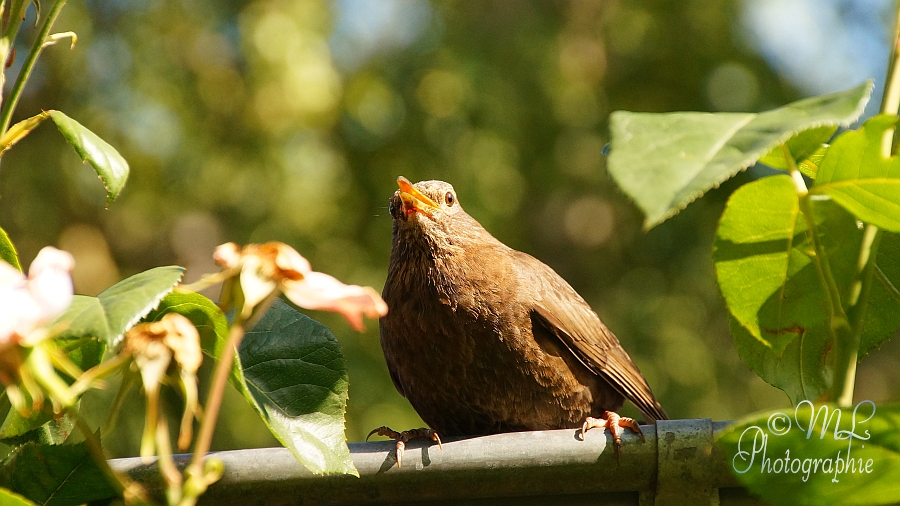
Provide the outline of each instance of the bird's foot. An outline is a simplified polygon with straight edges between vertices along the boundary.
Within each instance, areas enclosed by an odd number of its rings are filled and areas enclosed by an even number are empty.
[[[612,411],[605,411],[602,418],[599,419],[591,417],[587,417],[582,426],[581,432],[582,440],[584,440],[584,435],[586,431],[592,428],[604,428],[608,427],[613,438],[614,448],[617,464],[619,463],[621,446],[621,433],[622,427],[628,427],[641,436],[642,441],[646,441],[638,423],[633,418],[623,417]]]
[[[437,432],[428,428],[422,428],[407,430],[402,432],[398,432],[386,426],[381,426],[371,431],[366,438],[366,442],[374,434],[391,438],[396,441],[396,460],[399,468],[401,465],[403,452],[408,441],[412,439],[429,439],[436,442],[442,451],[442,444],[439,436]]]

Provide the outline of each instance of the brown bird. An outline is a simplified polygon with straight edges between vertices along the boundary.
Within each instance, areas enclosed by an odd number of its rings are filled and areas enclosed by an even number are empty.
[[[401,176],[389,205],[393,224],[389,271],[382,295],[390,310],[380,321],[381,344],[393,383],[433,431],[421,429],[399,433],[384,426],[371,432],[398,439],[398,463],[406,440],[413,437],[470,436],[519,431],[610,426],[618,456],[619,441],[618,426],[627,426],[641,433],[636,421],[614,414],[628,398],[648,420],[668,419],[644,378],[617,339],[585,301],[565,280],[543,262],[502,244],[464,211],[451,184],[439,181],[410,182]]]

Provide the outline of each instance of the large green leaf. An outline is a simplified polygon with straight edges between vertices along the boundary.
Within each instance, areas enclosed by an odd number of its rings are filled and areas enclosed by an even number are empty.
[[[304,465],[313,472],[324,474],[340,473],[358,475],[350,457],[344,433],[344,416],[348,394],[348,374],[339,344],[328,328],[296,311],[277,298],[274,304],[253,329],[246,333],[239,349],[240,370],[235,380],[275,436]]]
[[[124,187],[130,171],[127,161],[119,154],[117,150],[91,131],[72,118],[57,110],[52,110],[47,112],[66,140],[75,150],[82,159],[93,167],[107,190],[107,205],[113,202],[118,196]]]
[[[861,220],[894,232],[900,232],[900,157],[884,158],[881,153],[882,138],[885,130],[895,127],[898,117],[884,115],[871,118],[860,130],[846,132],[835,140],[822,161],[817,179],[810,193],[830,196]]]
[[[35,443],[27,443],[12,450],[0,466],[0,485],[13,491],[37,503],[47,505],[62,505],[81,504],[86,502],[115,496],[116,492],[108,483],[103,473],[92,459],[84,443],[61,445],[39,445]]]
[[[22,270],[15,247],[8,235],[1,227],[0,230],[0,260],[5,261],[14,267],[21,271]]]
[[[801,212],[794,183],[789,176],[779,175],[758,180],[743,186],[732,194],[718,227],[713,254],[718,282],[733,320],[732,329],[738,351],[744,361],[766,381],[786,391],[794,402],[817,397],[826,389],[825,357],[831,337],[828,301],[815,264],[806,221]],[[815,202],[814,220],[833,275],[839,290],[847,292],[853,277],[862,233],[852,216],[830,201]]]
[[[845,409],[837,414],[832,405],[814,406],[806,402],[794,409],[755,414],[735,423],[719,437],[718,441],[734,474],[743,485],[772,504],[795,506],[831,504],[852,505],[898,504],[900,498],[900,405],[877,406],[864,400],[853,409]]]
[[[183,267],[172,266],[154,268],[137,274],[119,282],[95,297],[75,296],[69,309],[54,321],[66,328],[59,337],[66,338],[96,337],[112,348],[124,333],[157,306],[179,281],[184,272]]]
[[[670,217],[707,191],[752,165],[775,147],[802,131],[827,126],[846,125],[858,118],[866,104],[873,85],[869,82],[844,92],[801,100],[777,109],[761,113],[724,113],[714,114],[693,112],[658,114],[617,111],[610,116],[611,150],[608,165],[610,173],[616,182],[646,215],[645,228],[650,228]]]

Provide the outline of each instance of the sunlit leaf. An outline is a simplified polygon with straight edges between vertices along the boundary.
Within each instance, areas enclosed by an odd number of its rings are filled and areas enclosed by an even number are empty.
[[[60,337],[73,338],[94,337],[113,347],[122,335],[159,304],[181,279],[184,269],[177,266],[167,266],[154,268],[137,274],[119,282],[95,297],[75,296],[69,309],[57,318],[55,323],[65,327]]]
[[[821,320],[823,292],[809,250],[806,224],[800,212],[799,203],[793,183],[788,176],[772,176],[746,184],[732,194],[718,227],[713,255],[718,281],[730,312],[754,336],[765,344],[779,352],[793,339]],[[800,293],[791,293],[792,287]],[[797,283],[789,284],[790,279]]]
[[[0,227],[0,260],[5,261],[14,267],[21,271],[22,269],[19,261],[18,254],[14,245],[6,232]]]
[[[105,477],[88,452],[84,443],[60,445],[39,445],[35,443],[27,443],[13,449],[0,465],[0,485],[40,504],[49,505],[62,505],[81,504],[86,502],[116,496],[115,492],[108,483]]]
[[[126,183],[130,170],[128,164],[118,151],[98,136],[73,119],[59,111],[51,110],[49,114],[66,140],[71,144],[82,160],[91,164],[103,183],[107,191],[107,204],[112,203],[118,196]]]
[[[882,138],[886,129],[896,126],[897,116],[882,115],[873,118],[866,122],[860,130],[845,132],[834,141],[822,162],[816,182],[810,191],[814,194],[828,195],[863,221],[894,232],[900,232],[900,157],[884,158],[881,153]]]
[[[815,264],[806,221],[801,213],[795,187],[789,175],[779,175],[761,179],[745,185],[731,195],[717,231],[713,256],[719,285],[733,319],[732,330],[739,355],[764,380],[784,390],[794,402],[818,397],[827,387],[825,376],[826,355],[832,338],[830,328],[830,306]],[[851,215],[831,201],[815,202],[815,221],[835,282],[842,293],[847,294],[854,274],[862,232]]]
[[[610,173],[616,182],[646,215],[645,228],[650,228],[670,217],[707,191],[753,164],[776,146],[802,131],[827,126],[846,125],[858,118],[867,102],[873,86],[870,81],[845,92],[806,99],[763,113],[679,113],[657,114],[617,111],[610,116],[611,150],[608,165]]]
[[[275,436],[304,465],[313,472],[323,474],[358,474],[351,460],[344,433],[344,416],[348,394],[348,374],[339,344],[329,329],[321,324],[299,313],[277,298],[274,304],[256,326],[245,335],[239,350],[240,369],[235,381]]]
[[[726,461],[739,481],[750,490],[773,505],[797,506],[831,504],[852,505],[870,505],[897,504],[900,499],[900,405],[876,406],[865,400],[855,408],[843,409],[838,416],[831,405],[816,406],[805,403],[796,409],[757,413],[735,423],[719,437],[718,443],[725,453]]]

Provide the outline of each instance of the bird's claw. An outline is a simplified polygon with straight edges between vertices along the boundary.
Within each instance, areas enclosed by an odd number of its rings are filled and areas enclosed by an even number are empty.
[[[627,417],[623,417],[612,411],[605,411],[602,418],[587,417],[582,426],[581,433],[582,441],[586,431],[592,428],[609,428],[613,439],[615,456],[618,465],[620,460],[621,440],[620,428],[624,427],[628,427],[641,436],[642,442],[646,440],[638,424],[634,419]]]
[[[382,426],[370,431],[366,438],[366,442],[374,434],[391,438],[396,441],[396,460],[399,468],[402,464],[402,455],[408,441],[412,439],[429,439],[437,443],[442,451],[442,443],[437,432],[431,429],[427,428],[410,429],[402,432],[398,432],[386,426]]]

